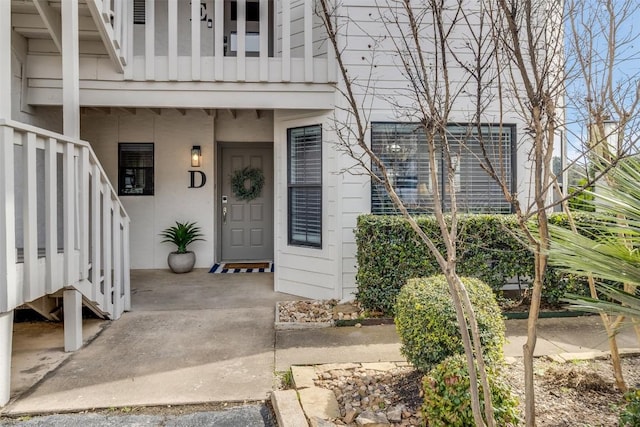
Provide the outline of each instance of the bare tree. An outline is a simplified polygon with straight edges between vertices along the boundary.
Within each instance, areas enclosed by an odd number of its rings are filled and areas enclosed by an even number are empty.
[[[481,354],[473,312],[456,272],[458,205],[455,192],[459,159],[462,152],[470,153],[495,182],[516,215],[527,244],[533,249],[535,272],[531,289],[527,339],[523,349],[525,366],[526,422],[529,427],[535,425],[533,359],[537,338],[537,326],[549,245],[548,214],[552,205],[566,202],[568,195],[552,202],[552,189],[558,182],[553,170],[553,157],[559,154],[559,144],[570,129],[565,126],[567,84],[585,88],[584,96],[578,97],[585,113],[580,126],[592,130],[591,143],[582,145],[574,163],[591,158],[591,152],[607,158],[607,165],[585,183],[583,189],[591,185],[632,151],[639,134],[636,125],[639,92],[637,75],[625,84],[614,82],[621,56],[629,56],[629,44],[638,39],[635,35],[618,38],[620,27],[639,8],[634,1],[593,0],[594,7],[546,0],[484,0],[480,2],[461,0],[430,0],[417,4],[404,0],[386,0],[377,5],[377,17],[386,31],[370,34],[355,20],[345,15],[338,15],[328,0],[321,0],[321,15],[337,60],[342,82],[337,86],[345,101],[335,121],[340,148],[356,161],[346,172],[365,173],[381,186],[430,250],[447,278],[455,305],[471,376],[474,415],[477,424],[481,425],[476,376],[482,380],[485,402],[490,401],[481,357],[476,372],[472,358]],[[443,252],[425,235],[411,216],[404,199],[397,194],[393,172],[367,143],[370,109],[382,99],[400,120],[419,124],[427,144],[433,213],[437,219],[445,246]],[[514,123],[520,124],[520,138],[517,145],[519,163],[528,159],[515,186],[504,160],[512,154],[500,140],[487,137],[485,130],[489,122],[502,136],[502,128]],[[344,45],[348,25],[367,38],[369,53],[361,57],[369,72],[362,75],[352,71],[354,67]],[[392,66],[404,85],[391,89],[377,87],[376,70],[377,66]],[[618,123],[614,148],[604,142],[605,126],[614,117]],[[439,149],[442,155],[448,192],[440,192],[436,162]],[[466,138],[451,134],[447,126],[452,121],[469,123]],[[576,56],[572,62],[564,52],[567,40]],[[605,33],[605,51],[595,40],[600,33]],[[446,202],[452,219],[447,223],[443,206]],[[484,416],[490,425],[494,418],[488,411]],[[529,221],[534,218],[537,226],[531,230]],[[475,142],[480,146],[479,152],[471,147]]]
[[[350,70],[343,43],[348,34],[347,28],[359,25],[346,16],[337,14],[346,10],[331,5],[328,0],[321,0],[321,16],[337,60],[341,81],[338,87],[345,103],[335,120],[339,149],[355,160],[354,165],[345,171],[351,173],[365,173],[382,186],[392,201],[433,255],[446,278],[453,301],[465,351],[470,378],[473,414],[476,425],[495,425],[490,387],[488,383],[479,332],[474,311],[465,288],[456,272],[457,255],[458,213],[456,191],[440,192],[437,158],[442,154],[447,188],[456,189],[456,171],[464,144],[452,136],[448,128],[457,105],[468,105],[459,98],[467,97],[468,79],[458,57],[463,54],[454,52],[460,48],[460,33],[474,31],[473,42],[467,46],[470,59],[477,67],[483,81],[488,75],[495,79],[496,73],[484,72],[484,68],[495,68],[491,62],[492,55],[485,59],[491,27],[485,24],[480,10],[471,11],[464,9],[472,3],[429,0],[416,7],[408,0],[389,0],[378,5],[376,19],[386,30],[381,34],[367,35],[370,54],[362,59],[370,69],[363,77]],[[419,226],[396,191],[393,172],[367,143],[371,104],[382,98],[399,119],[418,124],[418,130],[424,136],[427,147],[433,211],[446,249],[442,252],[436,244]],[[378,48],[395,59],[394,72],[402,77],[405,86],[383,94],[377,92],[375,73]],[[491,100],[481,88],[482,105],[473,106],[473,114],[481,114]],[[482,414],[479,395],[478,383],[482,385],[485,410]],[[445,197],[449,208],[448,217],[442,207]]]
[[[640,118],[638,114],[640,105],[640,56],[635,45],[640,41],[640,32],[632,26],[640,16],[640,4],[634,1],[622,1],[602,0],[585,4],[571,0],[567,5],[570,53],[567,58],[575,77],[569,86],[569,106],[579,127],[588,137],[576,140],[581,142],[580,151],[588,154],[582,158],[595,169],[602,171],[603,179],[595,185],[616,186],[607,171],[628,154],[635,154],[639,132]],[[624,380],[615,332],[624,320],[624,316],[612,317],[604,312],[599,312],[608,337],[617,388],[624,392],[628,387]],[[588,280],[591,297],[597,299],[598,295],[594,279],[590,274]],[[627,292],[635,292],[635,285],[625,282],[624,287]],[[636,323],[636,332],[640,339],[640,329]],[[626,240],[625,236],[620,236],[622,241]],[[572,223],[573,232],[577,231]],[[570,214],[565,204],[565,210]]]
[[[617,40],[616,31],[632,9],[638,9],[635,1],[596,0],[592,2],[556,2],[544,0],[489,0],[485,2],[492,24],[496,44],[495,59],[497,66],[501,69],[499,87],[501,92],[509,91],[510,97],[501,96],[501,101],[519,114],[526,125],[527,136],[531,142],[528,154],[531,165],[529,172],[531,191],[523,201],[510,187],[488,157],[483,160],[483,167],[502,186],[505,198],[512,203],[522,230],[534,254],[535,270],[531,292],[531,299],[526,343],[523,347],[525,371],[526,426],[535,426],[535,405],[533,367],[533,358],[537,337],[537,323],[550,242],[548,212],[552,204],[566,201],[566,195],[555,202],[551,201],[552,189],[557,183],[552,168],[553,157],[559,150],[557,144],[566,133],[565,118],[565,94],[568,83],[585,89],[584,98],[580,98],[586,114],[578,126],[600,136],[583,145],[576,155],[576,163],[582,159],[593,159],[592,153],[608,160],[594,177],[588,180],[582,189],[591,185],[632,151],[636,140],[619,140],[612,149],[603,139],[606,121],[616,116],[620,122],[616,135],[622,135],[621,128],[628,131],[632,113],[637,112],[638,94],[638,80],[625,87],[613,84],[613,78],[619,65],[619,56],[631,39]],[[565,35],[570,44],[569,52],[576,55],[573,61],[564,55]],[[603,55],[595,39],[602,33],[606,34]],[[537,226],[531,229],[527,222],[534,217]]]

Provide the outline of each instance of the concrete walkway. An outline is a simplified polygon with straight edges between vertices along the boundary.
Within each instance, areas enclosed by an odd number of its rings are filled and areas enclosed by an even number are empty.
[[[274,386],[274,372],[287,370],[292,365],[351,362],[401,361],[398,339],[393,325],[276,331],[274,327],[275,302],[299,298],[273,292],[273,274],[208,274],[205,269],[182,275],[175,275],[163,269],[132,272],[132,310],[116,322],[89,322],[85,337],[91,342],[76,353],[63,354],[61,328],[42,326],[40,335],[33,324],[16,324],[12,383],[16,384],[14,399],[2,410],[6,414],[52,413],[101,408],[185,404],[222,401],[253,402],[266,400]],[[597,316],[575,318],[541,319],[536,354],[542,355],[607,349],[607,340]],[[520,356],[526,333],[526,320],[509,320],[507,324],[508,343],[504,351],[509,356]],[[638,347],[634,336],[628,328],[619,337],[619,347]],[[53,370],[42,377],[49,368]]]

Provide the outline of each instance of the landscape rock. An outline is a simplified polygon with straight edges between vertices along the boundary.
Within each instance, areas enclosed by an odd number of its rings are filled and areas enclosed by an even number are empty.
[[[333,392],[324,388],[314,387],[312,388],[298,390],[301,405],[305,413],[309,419],[316,417],[323,419],[333,419],[340,418],[340,411],[338,403]]]
[[[391,425],[388,420],[385,414],[381,413],[375,413],[372,411],[365,411],[359,415],[356,419],[356,423],[358,426],[375,427],[388,427]]]

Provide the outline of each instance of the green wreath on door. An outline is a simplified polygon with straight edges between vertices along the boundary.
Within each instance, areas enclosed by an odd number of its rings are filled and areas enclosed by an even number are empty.
[[[231,181],[231,188],[236,197],[241,200],[250,201],[260,196],[264,185],[264,175],[261,169],[246,166],[245,168],[237,170],[232,174]],[[248,180],[249,185],[246,185]]]

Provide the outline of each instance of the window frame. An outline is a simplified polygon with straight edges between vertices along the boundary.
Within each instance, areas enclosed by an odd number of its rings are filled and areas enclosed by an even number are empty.
[[[287,240],[289,246],[294,246],[318,249],[322,249],[323,245],[323,229],[324,225],[323,218],[324,207],[323,186],[323,151],[322,147],[323,137],[323,129],[322,124],[313,124],[311,125],[299,126],[287,128]],[[292,142],[291,135],[293,130],[300,129],[306,129],[309,128],[319,128],[320,132],[319,149],[320,154],[319,159],[319,168],[320,172],[317,183],[311,183],[295,184],[291,182],[292,172],[291,152],[292,146]],[[293,233],[293,226],[292,222],[293,214],[292,191],[297,188],[307,188],[316,189],[320,191],[319,228],[319,242],[312,242],[308,240],[302,240],[294,238]]]
[[[505,124],[493,123],[481,123],[481,128],[496,129],[501,128],[508,131],[510,140],[509,142],[510,148],[509,158],[511,174],[509,186],[512,193],[516,190],[517,176],[517,125],[514,123]],[[444,157],[442,154],[442,145],[437,152],[441,154],[437,164],[438,185],[441,197],[441,207],[444,212],[451,212],[448,206],[448,193],[446,189],[447,184],[446,180],[444,164]],[[373,177],[370,181],[370,199],[371,213],[375,215],[399,215],[394,205],[395,212],[374,212],[374,207],[377,202],[375,195],[377,190]],[[402,121],[373,121],[371,124],[369,141],[373,150],[373,129],[375,125],[406,125],[419,127],[419,123]],[[467,129],[478,126],[476,124],[464,122],[451,122],[446,126],[450,129],[456,128]],[[509,214],[514,212],[513,205],[509,204]],[[423,214],[430,214],[426,212],[416,212]],[[458,179],[457,186],[462,182]],[[456,174],[461,173],[456,170]],[[487,179],[491,179],[488,174]],[[372,168],[374,167],[372,161]]]
[[[119,197],[128,196],[155,196],[155,144],[152,142],[118,142],[118,187],[117,189]],[[123,147],[132,145],[139,146],[146,146],[151,148],[151,166],[123,166],[122,160]],[[150,191],[139,193],[133,193],[124,191],[126,186],[125,181],[127,174],[122,172],[126,169],[130,169],[143,170],[146,176],[146,172],[150,170],[151,186]]]

